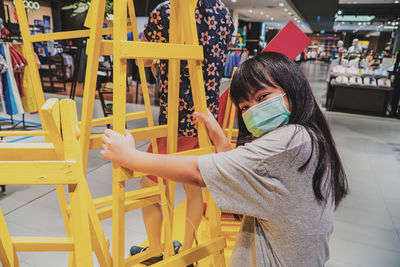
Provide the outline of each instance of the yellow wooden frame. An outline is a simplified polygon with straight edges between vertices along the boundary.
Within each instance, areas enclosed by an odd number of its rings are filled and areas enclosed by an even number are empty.
[[[180,60],[188,59],[193,97],[196,111],[207,114],[201,63],[202,55],[197,36],[197,30],[194,15],[197,0],[171,0],[170,35],[170,44],[152,44],[139,42],[134,6],[132,1],[123,0],[115,2],[114,11],[114,24],[119,26],[111,29],[102,29],[105,7],[105,0],[92,1],[85,24],[89,30],[44,34],[31,36],[22,0],[15,0],[22,35],[24,42],[24,53],[27,57],[30,76],[35,89],[35,95],[38,106],[43,104],[44,98],[33,50],[33,42],[88,37],[87,50],[88,57],[83,100],[82,119],[80,125],[80,138],[83,168],[86,172],[88,154],[88,150],[100,147],[102,135],[91,135],[91,127],[113,122],[114,130],[123,134],[126,120],[147,118],[148,127],[130,130],[137,140],[151,139],[155,153],[157,153],[156,137],[168,136],[167,148],[168,153],[176,153],[177,145],[177,132],[179,85]],[[119,266],[130,265],[157,254],[163,249],[166,259],[173,255],[172,240],[172,222],[175,190],[174,183],[168,182],[165,190],[161,178],[152,193],[143,197],[143,191],[125,193],[125,180],[145,175],[141,173],[133,173],[113,165],[113,197],[93,201],[90,196],[89,188],[85,185],[84,190],[87,201],[92,245],[101,266]],[[164,245],[137,256],[124,259],[124,213],[129,210],[149,205],[160,200],[163,208],[165,233]],[[154,126],[143,63],[144,58],[160,58],[169,59],[169,96],[168,125]],[[98,58],[102,53],[114,55],[114,117],[93,119],[93,112],[98,64]],[[126,103],[125,86],[127,58],[136,58],[142,82],[145,110],[127,114],[124,108]],[[205,191],[208,207],[207,213],[210,220],[210,245],[214,249],[208,254],[214,254],[213,258],[214,266],[225,266],[223,251],[226,243],[221,241],[220,213],[208,190]],[[204,126],[201,122],[199,128],[199,137],[200,149],[178,153],[199,155],[214,152]],[[112,264],[108,248],[109,244],[102,231],[99,219],[109,218],[110,213],[113,217],[113,251]],[[58,194],[66,227],[68,229],[71,207],[67,205],[63,188],[57,187]],[[189,264],[204,257],[204,253],[199,253],[201,247],[194,247],[185,254],[185,263]],[[49,132],[52,127],[44,115],[40,112],[43,130],[31,134],[45,136],[47,141],[52,138]],[[42,148],[43,159],[49,161],[53,156],[62,153],[51,147]],[[128,8],[134,41],[129,43],[126,39],[127,25],[127,10]],[[113,41],[102,40],[102,35],[114,35]],[[70,266],[74,266],[74,255],[70,254]],[[9,136],[21,134],[20,133],[8,134]],[[180,258],[179,254],[171,258]],[[33,148],[23,148],[27,151]],[[56,144],[60,140],[53,140]]]
[[[20,266],[15,252],[22,251],[71,251],[71,262],[75,266],[93,266],[92,248],[89,228],[88,205],[86,200],[90,198],[83,168],[80,145],[78,140],[79,136],[75,103],[71,100],[48,99],[41,109],[41,113],[46,119],[48,127],[48,137],[52,141],[53,159],[49,162],[47,152],[43,156],[40,146],[51,149],[46,143],[36,144],[36,152],[29,143],[21,144],[0,144],[0,150],[11,155],[18,154],[18,151],[24,151],[23,146],[29,147],[31,153],[36,155],[36,160],[32,159],[30,154],[25,155],[19,154],[20,158],[9,162],[8,158],[2,157],[0,163],[0,170],[2,174],[1,183],[6,185],[19,184],[40,185],[49,184],[56,185],[57,191],[61,190],[65,199],[64,185],[68,185],[68,192],[70,203],[70,215],[65,215],[69,223],[66,227],[67,237],[56,238],[52,237],[10,237],[4,217],[0,210],[0,260],[4,266]],[[64,204],[66,200],[60,201],[61,209]]]
[[[112,55],[114,60],[113,107],[113,129],[121,134],[125,134],[125,124],[128,116],[133,116],[137,114],[126,114],[125,108],[126,100],[125,84],[126,76],[126,59],[135,58],[138,65],[142,82],[146,116],[148,120],[148,128],[130,130],[134,136],[136,140],[151,139],[154,149],[157,145],[154,138],[167,136],[167,153],[176,153],[177,147],[177,135],[180,59],[188,59],[195,109],[200,112],[207,113],[201,63],[203,57],[201,49],[198,43],[197,30],[194,15],[197,0],[183,1],[176,0],[171,2],[170,29],[170,43],[166,44],[144,43],[140,42],[138,38],[135,13],[132,1],[122,0],[114,3],[114,24],[119,26],[113,28],[113,40],[101,40],[102,21],[96,20],[104,15],[104,0],[91,5],[85,25],[90,28],[90,36],[88,44],[88,70],[86,74],[86,81],[95,81],[94,74],[90,75],[90,71],[95,72],[91,67],[96,66],[98,57],[103,54]],[[124,259],[124,214],[127,210],[128,201],[125,190],[125,180],[144,175],[140,173],[131,173],[114,164],[113,169],[113,185],[112,210],[113,226],[113,265],[118,266],[131,265],[153,255],[157,255],[160,251],[156,249],[146,251],[148,255],[144,253]],[[148,95],[147,83],[145,79],[143,60],[149,58],[169,59],[168,126],[154,126]],[[175,188],[173,182],[168,182],[165,191],[161,179],[159,179],[158,188],[164,215],[164,243],[159,249],[164,251],[165,259],[173,255],[172,240],[172,223],[174,200]],[[81,141],[83,151],[86,156],[85,149],[98,148],[101,144],[101,135],[90,136],[90,129],[93,124],[92,117],[94,98],[94,86],[86,82],[85,87],[84,104],[81,123],[82,137]],[[221,235],[219,220],[220,213],[207,189],[208,212],[215,223],[210,227],[212,240],[216,242],[210,241],[219,252],[214,255],[215,266],[221,266],[225,265],[223,254],[225,243],[220,241]],[[209,153],[215,151],[208,138],[205,127],[201,124],[199,130],[199,137],[200,149],[185,153],[190,154]],[[128,20],[127,11],[128,9],[130,18],[134,41],[127,42],[126,37]],[[197,261],[203,257],[194,247],[189,253],[191,260]],[[110,212],[110,206],[102,208],[101,218],[109,217]],[[101,203],[105,205],[110,204],[109,199]]]

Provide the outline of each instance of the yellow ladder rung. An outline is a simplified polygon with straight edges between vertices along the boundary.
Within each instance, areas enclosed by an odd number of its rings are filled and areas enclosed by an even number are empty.
[[[15,161],[37,161],[39,160],[44,161],[49,161],[54,160],[57,156],[55,148],[52,143],[0,143],[0,160]]]
[[[158,195],[160,194],[160,191],[158,185],[150,187],[136,190],[135,190],[128,192],[125,193],[125,201],[131,201]],[[108,195],[110,196],[101,197],[93,200],[93,201],[95,208],[99,208],[108,206],[112,204],[112,195]],[[67,206],[67,211],[70,212],[70,205]]]
[[[125,263],[126,267],[134,265],[139,263],[143,261],[152,257],[158,256],[163,252],[164,248],[163,244],[160,245],[156,247],[147,249],[143,252],[133,256],[128,257],[125,261]]]
[[[46,185],[69,184],[77,184],[77,179],[74,175],[74,165],[77,161],[71,160],[67,161],[41,161],[37,162],[27,161],[0,161],[1,183],[8,185],[20,185],[33,184]],[[25,171],[29,169],[29,172]]]
[[[98,126],[102,125],[111,124],[113,119],[113,116],[110,116],[108,117],[93,119],[91,123],[91,126]],[[126,121],[128,121],[146,118],[147,113],[145,112],[147,111],[138,111],[140,112],[135,112],[126,114]]]
[[[65,237],[11,237],[16,252],[36,252],[43,251],[41,252],[48,251],[74,251],[74,243],[73,238]]]
[[[125,212],[145,207],[156,203],[160,203],[161,197],[159,196],[152,196],[154,197],[149,197],[144,199],[129,201],[125,201]],[[102,208],[97,210],[97,214],[100,220],[103,220],[112,217],[112,206],[107,206],[109,207]]]
[[[45,131],[0,131],[0,136],[4,137],[13,136],[43,136],[47,134],[49,132]]]
[[[166,43],[145,42],[135,41],[122,41],[121,50],[122,48],[122,57],[125,58],[147,59],[148,58],[166,59],[195,60],[204,60],[203,52],[203,48],[198,45],[189,45]],[[101,55],[113,55],[113,41],[107,40],[102,40]]]
[[[163,125],[159,126],[155,126],[138,129],[130,130],[135,139],[135,141],[139,141],[146,140],[153,138],[165,137],[167,133],[168,125]],[[102,145],[102,141],[101,139],[104,134],[98,134],[96,135],[92,135],[90,138],[90,149],[100,148]]]
[[[166,259],[156,264],[152,265],[153,267],[170,266],[185,266],[216,253],[219,251],[223,251],[226,245],[225,237],[221,236],[211,240],[198,245],[190,249],[176,255],[172,257]]]
[[[43,33],[29,36],[29,41],[32,42],[40,42],[49,41],[64,40],[82,38],[89,37],[90,31],[91,30],[77,30],[73,31],[68,31],[53,33]],[[102,31],[102,35],[112,35],[114,29],[110,28],[104,28]]]
[[[135,190],[128,192],[125,193],[125,199],[126,201],[135,200],[142,198],[151,197],[149,196],[159,195],[160,191],[158,185],[146,188]],[[94,200],[94,204],[96,208],[107,206],[112,204],[112,195],[108,196],[95,199]]]

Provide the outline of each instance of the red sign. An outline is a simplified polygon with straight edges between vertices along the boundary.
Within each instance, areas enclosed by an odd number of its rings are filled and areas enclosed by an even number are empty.
[[[296,26],[291,20],[267,45],[262,52],[270,51],[273,52],[278,52],[283,54],[294,60],[307,46],[311,44],[311,40],[301,29]]]

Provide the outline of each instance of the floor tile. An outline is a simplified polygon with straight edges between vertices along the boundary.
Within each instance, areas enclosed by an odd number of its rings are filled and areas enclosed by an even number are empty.
[[[333,260],[337,260],[350,263],[357,266],[368,267],[375,267],[379,266],[390,267],[398,267],[400,262],[400,252],[396,252],[391,250],[380,249],[374,246],[369,246],[356,242],[349,241],[336,238],[331,238],[330,244],[331,258]]]
[[[334,225],[335,229],[333,234],[333,238],[338,238],[344,240],[360,243],[366,245],[373,246],[382,249],[395,251],[400,253],[400,241],[398,236],[396,230],[390,231],[383,230],[371,227],[367,227],[353,224],[353,223],[344,222],[336,220]]]

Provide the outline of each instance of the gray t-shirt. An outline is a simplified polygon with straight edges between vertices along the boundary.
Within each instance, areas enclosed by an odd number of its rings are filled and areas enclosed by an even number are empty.
[[[199,168],[203,179],[220,209],[226,211],[244,215],[241,227],[230,261],[230,266],[242,267],[246,266],[319,267],[323,266],[329,257],[328,241],[333,229],[333,219],[334,205],[330,198],[326,202],[320,203],[315,198],[312,186],[312,178],[317,164],[318,154],[316,147],[307,167],[302,171],[298,169],[305,163],[312,153],[310,136],[303,126],[295,125],[288,125],[277,129],[245,145],[230,151],[200,156],[198,162]]]

